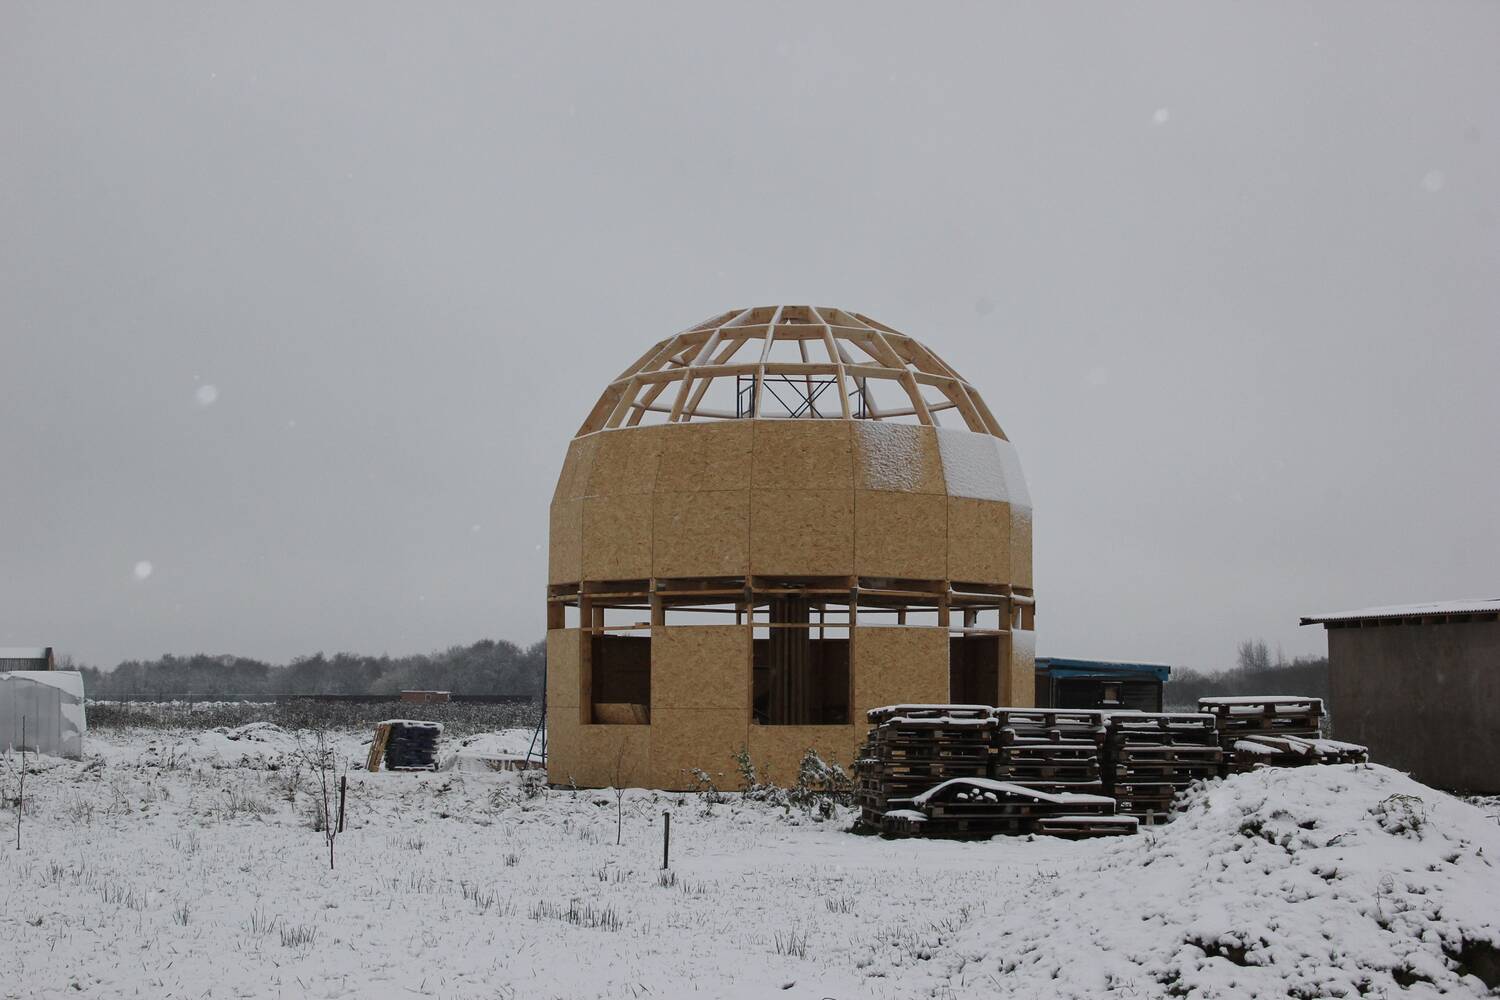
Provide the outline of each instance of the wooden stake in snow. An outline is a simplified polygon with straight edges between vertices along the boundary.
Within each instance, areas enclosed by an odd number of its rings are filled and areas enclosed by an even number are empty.
[[[340,776],[339,791],[338,818],[337,819],[337,833],[341,834],[344,830],[345,820],[345,804],[347,781],[347,774]]]
[[[671,815],[669,811],[664,811],[664,830],[663,853],[663,861],[662,867],[665,871],[669,866],[670,830]]]

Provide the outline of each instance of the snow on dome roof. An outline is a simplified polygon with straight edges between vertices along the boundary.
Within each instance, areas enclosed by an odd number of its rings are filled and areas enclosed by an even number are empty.
[[[927,347],[910,337],[863,314],[823,306],[779,305],[727,310],[656,344],[610,383],[577,434],[643,423],[744,418],[886,420],[937,426],[943,413],[971,431],[1006,438],[976,389]]]
[[[1470,599],[1403,605],[1370,607],[1351,611],[1303,616],[1300,621],[1302,625],[1370,619],[1382,619],[1420,617],[1437,617],[1474,614],[1500,613],[1500,598],[1492,599]]]

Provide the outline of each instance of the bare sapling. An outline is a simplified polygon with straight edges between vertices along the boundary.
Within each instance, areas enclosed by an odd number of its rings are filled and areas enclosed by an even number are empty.
[[[623,776],[626,747],[622,739],[614,766],[613,782],[617,808],[617,846],[621,845],[622,841],[623,819],[623,800],[625,793]]]
[[[348,763],[344,758],[340,771],[341,759],[325,731],[318,730],[313,746],[301,748],[302,759],[316,776],[317,783],[315,790],[317,797],[313,805],[315,825],[323,833],[328,852],[330,870],[334,870],[336,840],[343,827],[343,790],[346,784]]]
[[[22,719],[20,754],[21,758],[16,805],[17,817],[16,850],[20,851],[22,847],[22,824],[25,796],[24,789],[26,769],[26,738],[27,718],[23,714]]]

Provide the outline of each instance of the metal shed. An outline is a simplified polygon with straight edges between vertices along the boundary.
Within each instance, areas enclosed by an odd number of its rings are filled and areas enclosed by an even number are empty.
[[[1036,662],[1036,703],[1038,707],[1085,709],[1119,708],[1153,712],[1162,712],[1164,685],[1170,674],[1170,666],[1164,664],[1090,660],[1056,657],[1037,657]]]
[[[1439,788],[1485,794],[1500,794],[1500,599],[1477,599],[1369,608],[1301,617],[1301,625],[1322,624],[1327,630],[1333,736],[1369,746],[1375,759],[1407,771],[1421,781]]]

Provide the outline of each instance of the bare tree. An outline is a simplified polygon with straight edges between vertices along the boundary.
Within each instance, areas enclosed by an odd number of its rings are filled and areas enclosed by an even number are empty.
[[[623,775],[626,750],[626,743],[622,738],[615,760],[613,772],[613,782],[617,808],[617,847],[622,843],[623,817],[623,799],[625,793]]]
[[[325,731],[317,730],[313,746],[300,748],[300,756],[316,777],[314,809],[315,825],[324,834],[331,871],[335,865],[335,843],[341,828],[339,793],[340,779],[347,776],[348,759],[340,757]]]

